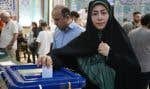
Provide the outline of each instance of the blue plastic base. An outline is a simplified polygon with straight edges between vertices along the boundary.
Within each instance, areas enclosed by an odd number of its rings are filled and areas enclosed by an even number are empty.
[[[41,67],[37,67],[36,65],[20,65],[16,66],[11,66],[4,68],[6,69],[5,72],[2,73],[3,78],[7,81],[7,85],[8,89],[68,89],[68,87],[71,87],[71,89],[82,88],[85,86],[85,82],[86,82],[85,78],[82,77],[78,74],[74,73],[69,70],[63,68],[59,70],[54,71],[53,73],[53,77],[51,78],[42,78],[41,73],[42,72],[33,73],[22,74],[22,73],[18,71],[21,70],[25,70],[32,69],[33,71],[34,72],[34,68],[37,72],[37,69],[41,69]]]

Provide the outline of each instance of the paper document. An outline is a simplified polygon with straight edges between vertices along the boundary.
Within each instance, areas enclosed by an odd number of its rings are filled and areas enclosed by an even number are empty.
[[[51,67],[43,66],[42,67],[42,78],[52,78],[53,74],[53,69],[51,65]]]

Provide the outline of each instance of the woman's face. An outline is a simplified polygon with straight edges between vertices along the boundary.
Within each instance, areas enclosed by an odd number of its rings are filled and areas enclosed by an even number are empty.
[[[106,8],[102,5],[97,5],[93,7],[91,17],[93,24],[96,28],[100,30],[104,28],[105,27],[107,23],[109,18],[109,14]]]

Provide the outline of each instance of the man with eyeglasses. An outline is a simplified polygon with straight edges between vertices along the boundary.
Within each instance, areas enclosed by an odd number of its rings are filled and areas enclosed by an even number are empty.
[[[55,25],[57,26],[55,31],[56,31],[54,35],[54,40],[53,44],[52,49],[59,48],[60,48],[64,46],[72,40],[80,35],[84,30],[85,29],[73,22],[73,21],[71,17],[71,13],[69,9],[63,6],[59,5],[55,7],[52,12],[52,16],[54,20]]]
[[[74,22],[73,21],[71,17],[71,13],[69,9],[66,7],[61,5],[57,5],[56,8],[55,6],[52,12],[52,17],[56,26],[57,26],[55,30],[53,42],[52,49],[60,48],[64,46],[69,43],[69,42],[77,37],[83,32],[85,31],[85,29]],[[68,67],[75,70],[77,70],[73,68],[78,68],[73,65],[76,65],[73,59],[71,60],[70,58],[69,60],[66,58],[62,58],[64,64],[62,65]]]
[[[57,26],[54,33],[53,40],[52,48],[51,50],[55,49],[60,48],[66,45],[72,40],[79,36],[81,33],[85,31],[85,29],[76,23],[74,22],[73,21],[71,17],[71,13],[69,9],[66,7],[61,5],[57,5],[57,7],[56,5],[52,11],[52,17],[56,26]],[[62,66],[67,67],[74,70],[78,70],[76,66],[76,63],[74,59],[61,58],[61,60]],[[43,65],[43,60],[46,60],[42,58],[44,57],[43,56],[38,58],[38,62],[36,63],[41,64],[41,61]],[[45,61],[44,64],[46,63]]]

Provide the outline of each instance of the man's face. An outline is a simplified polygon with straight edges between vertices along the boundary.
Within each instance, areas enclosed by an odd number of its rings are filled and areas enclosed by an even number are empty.
[[[7,21],[7,17],[5,17],[1,16],[1,22],[2,20],[5,24]]]
[[[134,22],[138,23],[139,21],[140,23],[141,17],[143,15],[140,14],[135,14],[133,17]]]
[[[63,17],[61,13],[58,11],[59,12],[54,11],[52,14],[53,19],[55,24],[58,28],[62,30],[65,29],[67,22],[67,18]]]

